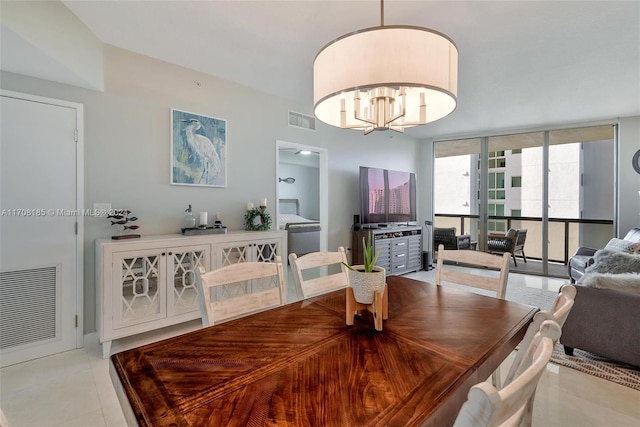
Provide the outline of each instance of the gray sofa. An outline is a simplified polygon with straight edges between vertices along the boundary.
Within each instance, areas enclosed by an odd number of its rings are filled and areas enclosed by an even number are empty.
[[[640,368],[640,295],[627,292],[609,289],[599,289],[576,284],[577,293],[574,305],[563,327],[560,342],[563,346],[566,354],[572,355],[575,348],[617,361],[629,364]]]
[[[628,254],[626,250],[630,244],[640,240],[640,229],[634,228],[622,239],[612,239],[603,250],[580,248],[571,260],[569,270],[572,282],[576,282],[577,293],[574,305],[564,325],[560,342],[563,346],[566,354],[571,355],[576,348],[620,362],[632,365],[640,368],[640,274],[640,255]]]
[[[594,255],[598,249],[587,247],[579,247],[575,254],[570,259],[568,265],[568,270],[571,283],[576,283],[584,274],[586,269],[594,263]],[[640,228],[632,228],[623,239],[624,243],[619,239],[612,239],[604,249],[619,250],[624,250],[629,243],[635,243],[640,242]]]

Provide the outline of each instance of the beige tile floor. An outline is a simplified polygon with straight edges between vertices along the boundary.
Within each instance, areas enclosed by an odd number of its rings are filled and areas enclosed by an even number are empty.
[[[101,352],[96,333],[86,335],[84,348],[55,355],[7,367],[0,370],[0,423],[1,427],[96,426],[125,426],[125,421],[108,374],[108,360],[101,359]],[[610,427],[640,426],[640,392],[565,367],[549,364],[538,388],[534,410],[534,425],[541,427],[581,427],[585,426]],[[112,351],[116,352],[201,327],[199,321],[192,321],[178,326],[117,341],[112,345]],[[509,281],[522,280],[529,286],[544,289],[555,290],[564,282],[554,279],[510,274]],[[411,275],[426,280],[432,279],[433,271]],[[289,300],[293,300],[297,294],[294,289],[290,289]],[[505,378],[511,356],[503,365]]]

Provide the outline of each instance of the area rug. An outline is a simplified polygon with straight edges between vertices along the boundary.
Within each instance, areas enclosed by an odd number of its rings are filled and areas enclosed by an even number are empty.
[[[632,388],[640,391],[640,370],[631,366],[613,361],[578,349],[574,349],[574,356],[569,356],[565,355],[562,344],[557,343],[551,357],[551,362],[563,366],[570,368]]]

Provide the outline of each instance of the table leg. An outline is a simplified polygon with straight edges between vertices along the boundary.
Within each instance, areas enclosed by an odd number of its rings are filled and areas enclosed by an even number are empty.
[[[387,321],[388,317],[388,294],[387,285],[385,284],[383,296],[382,318],[382,319]]]
[[[352,287],[346,287],[346,309],[345,313],[346,319],[346,325],[352,326],[354,324],[354,320],[356,309],[356,303],[354,293]]]
[[[383,298],[382,294],[377,290],[374,294],[374,299],[373,306],[371,310],[373,314],[374,318],[374,323],[376,331],[382,331],[383,327]]]

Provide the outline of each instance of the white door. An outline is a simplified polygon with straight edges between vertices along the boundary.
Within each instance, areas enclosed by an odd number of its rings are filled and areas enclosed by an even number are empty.
[[[1,97],[0,188],[0,314],[0,365],[4,366],[76,348],[81,347],[82,313],[79,260],[82,248],[78,243],[78,222],[83,220],[77,213],[82,198],[78,193],[77,163],[79,146],[77,142],[78,118],[82,119],[82,106],[38,97],[18,98],[19,94],[3,92]]]

